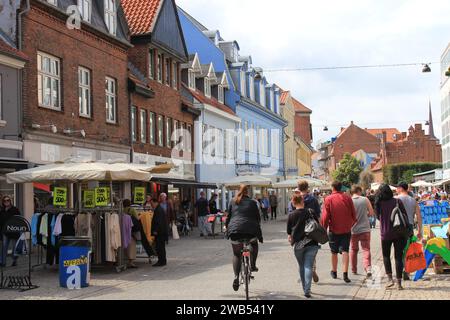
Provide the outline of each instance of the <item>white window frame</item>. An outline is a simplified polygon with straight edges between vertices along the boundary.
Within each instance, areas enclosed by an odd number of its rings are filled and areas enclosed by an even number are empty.
[[[204,95],[209,98],[211,98],[211,85],[210,80],[209,78],[205,78],[204,81]]]
[[[171,148],[171,140],[173,124],[172,125],[172,120],[171,118],[166,116],[165,118],[165,122],[166,138],[166,147]]]
[[[260,104],[264,107],[266,107],[266,96],[264,80],[263,82],[261,79],[260,84]]]
[[[255,99],[255,91],[254,82],[254,78],[250,73],[249,88],[250,86],[249,91],[249,97],[253,102]]]
[[[136,142],[137,140],[137,108],[134,106],[132,106],[131,109],[131,132],[132,142]]]
[[[172,135],[174,135],[174,139],[173,143],[174,147],[177,145],[179,140],[180,134],[178,126],[179,121],[175,119],[173,119],[172,122],[173,129],[172,131]]]
[[[173,61],[172,64],[172,87],[176,90],[178,90],[178,65],[176,61]]]
[[[91,22],[92,6],[92,0],[78,0],[78,9],[83,20],[90,23]]]
[[[146,143],[147,141],[147,112],[145,109],[141,109],[139,113],[140,115],[140,140],[142,143]]]
[[[161,147],[164,147],[164,118],[162,115],[158,115],[157,118],[157,128],[158,134],[157,141],[157,145]]]
[[[164,82],[167,86],[171,86],[171,75],[172,77],[171,66],[172,64],[170,58],[165,58],[164,61],[164,68],[165,72],[164,76],[165,76]]]
[[[161,83],[163,82],[163,67],[164,67],[163,63],[163,59],[162,54],[158,54],[157,61],[157,81]]]
[[[240,71],[241,91],[241,95],[245,97],[247,96],[247,92],[246,87],[247,86],[246,81],[246,72],[242,70]]]
[[[245,134],[245,132],[242,127],[242,122],[240,122],[238,126],[238,142],[237,140],[238,145],[238,149],[241,151],[243,151],[245,148],[244,144],[245,140],[244,136]]]
[[[83,117],[92,118],[91,97],[91,71],[88,69],[80,66],[78,69],[79,89],[79,115]],[[87,75],[87,83],[83,83],[83,76]],[[87,101],[87,106],[84,106],[84,101]],[[87,95],[87,100],[86,98]]]
[[[116,35],[117,29],[117,15],[116,0],[104,0],[104,15],[105,23],[110,34],[115,35]]]
[[[195,72],[191,69],[189,69],[188,72],[188,85],[190,89],[195,90],[196,90],[196,83]]]
[[[188,152],[192,152],[192,125],[189,125],[188,123],[187,127],[187,131],[189,134],[189,140],[186,141],[187,145],[187,150]]]
[[[270,110],[274,112],[275,110],[275,106],[274,108],[275,102],[275,98],[274,91],[272,88],[270,91]]]
[[[37,53],[38,69],[38,102],[40,107],[61,111],[61,84],[60,63],[60,59],[56,57],[40,52]],[[44,105],[44,93],[45,93],[43,86],[47,79],[51,80],[50,81],[50,88],[46,89],[45,90],[49,90],[49,103]],[[57,81],[58,86],[57,93],[57,104],[58,105],[54,106],[54,97],[52,88],[53,88],[54,81]],[[43,63],[44,59],[49,59],[49,64],[50,70],[43,70]]]
[[[117,83],[116,79],[109,77],[105,77],[105,86],[106,108],[106,121],[107,123],[116,124],[117,122]],[[112,100],[113,104],[110,104]],[[112,115],[112,118],[109,116]],[[111,112],[112,109],[112,114]]]
[[[46,0],[47,2],[48,3],[52,5],[57,6],[57,0]]]
[[[154,112],[150,112],[149,115],[149,143],[152,145],[156,145],[156,131],[157,133],[156,126],[156,116]]]
[[[154,49],[150,49],[149,52],[149,64],[148,69],[149,67],[148,75],[150,79],[154,79],[155,65],[155,51]]]
[[[223,104],[224,102],[224,87],[221,85],[219,85],[218,88],[218,102]]]

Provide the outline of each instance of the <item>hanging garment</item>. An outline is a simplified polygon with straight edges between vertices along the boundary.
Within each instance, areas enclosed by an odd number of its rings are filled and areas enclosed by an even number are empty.
[[[41,214],[40,213],[36,213],[32,216],[31,223],[31,227],[32,241],[32,245],[35,246],[38,244],[37,238],[38,232],[38,221]]]
[[[116,257],[118,249],[122,246],[121,241],[121,232],[120,228],[119,215],[117,214],[111,214],[110,217],[110,244],[111,256],[112,254],[114,260],[112,261],[116,261]]]
[[[48,214],[47,221],[47,228],[45,237],[47,242],[46,251],[46,263],[49,265],[53,265],[55,260],[56,248],[53,246],[52,241],[52,227],[51,227],[54,215],[52,214]]]
[[[52,215],[50,226],[50,232],[51,242],[52,246],[56,246],[56,238],[54,234],[55,224],[56,226],[56,220],[57,216],[56,215]]]
[[[54,226],[53,235],[55,236],[59,236],[62,232],[62,223],[61,225],[62,217],[65,215],[63,214],[59,214],[56,219],[55,228]]]
[[[102,263],[107,261],[106,256],[107,256],[106,253],[107,244],[106,239],[106,215],[102,215],[100,216],[101,220],[101,261],[100,263]]]
[[[133,224],[131,216],[125,213],[122,217],[122,237],[123,249],[127,249],[132,239],[132,230]]]
[[[92,242],[91,218],[91,214],[81,213],[83,214],[78,214],[76,218],[75,217],[75,222],[74,229],[75,227],[76,236],[85,236],[90,237]]]
[[[42,243],[45,247],[47,245],[48,235],[48,216],[50,216],[46,213],[45,213],[42,218],[40,226],[39,232],[42,237]]]
[[[97,213],[93,215],[93,220],[95,225],[95,229],[96,239],[94,242],[93,247],[95,247],[94,251],[96,252],[95,256],[94,257],[94,261],[97,265],[102,263],[102,220],[103,220],[100,213]]]
[[[106,261],[111,262],[115,262],[115,257],[114,253],[112,249],[111,238],[111,213],[105,213],[105,235],[106,255]]]
[[[66,237],[71,236],[75,236],[74,222],[75,218],[73,215],[69,214],[64,214],[64,215],[61,220],[62,230],[61,236]]]
[[[151,232],[151,227],[153,216],[153,211],[145,211],[140,214],[140,221],[142,222],[143,230],[149,243],[153,243],[154,237],[152,237]]]
[[[42,224],[42,217],[43,219],[44,214],[40,214],[38,217],[36,232],[37,230],[37,244],[43,246],[42,240],[42,236],[40,232],[41,222]]]

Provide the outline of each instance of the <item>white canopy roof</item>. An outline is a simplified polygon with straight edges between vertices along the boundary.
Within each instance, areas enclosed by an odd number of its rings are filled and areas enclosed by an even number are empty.
[[[265,177],[254,175],[248,175],[246,176],[238,176],[229,180],[225,183],[224,182],[225,187],[230,188],[239,188],[241,184],[244,184],[249,186],[260,187],[271,187],[272,183],[271,179]]]
[[[295,179],[292,179],[273,184],[273,188],[281,189],[288,188],[295,188],[298,186],[298,182],[301,181],[307,181],[311,189],[312,188],[324,188],[329,187],[329,183],[326,181],[321,180],[312,178],[310,177],[299,177]]]
[[[167,165],[159,166],[147,166],[124,163],[85,162],[77,162],[70,161],[66,162],[50,164],[12,173],[6,175],[8,183],[52,182],[53,181],[70,181],[74,182],[81,181],[150,181],[153,172],[163,173],[164,169],[168,171]]]
[[[413,187],[432,187],[433,185],[434,184],[421,180],[419,181],[418,181],[412,184]]]
[[[381,185],[380,183],[372,183],[371,186],[371,190],[374,190],[375,191],[379,189]],[[396,189],[396,187],[392,186],[390,186],[391,190],[395,191]]]

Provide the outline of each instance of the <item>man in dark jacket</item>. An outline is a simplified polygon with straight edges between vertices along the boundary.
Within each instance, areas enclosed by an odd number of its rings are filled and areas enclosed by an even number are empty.
[[[158,261],[152,266],[157,267],[165,266],[167,264],[165,244],[168,239],[168,225],[165,212],[159,203],[158,199],[154,198],[151,202],[154,213],[152,221],[151,233],[155,238],[156,249],[158,257]]]
[[[13,252],[13,261],[12,266],[16,266],[17,262],[18,256],[15,249],[17,241],[20,237],[20,233],[14,234],[1,234],[3,227],[10,218],[14,216],[20,216],[19,209],[13,206],[11,197],[5,195],[2,200],[2,205],[0,211],[0,233],[2,241],[3,248],[2,253],[0,264],[4,266],[6,265],[6,261],[7,253],[9,248],[10,242],[12,242]]]

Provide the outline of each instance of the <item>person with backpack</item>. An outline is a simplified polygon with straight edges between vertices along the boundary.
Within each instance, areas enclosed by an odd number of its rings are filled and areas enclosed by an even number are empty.
[[[313,276],[313,267],[317,253],[320,247],[318,243],[306,235],[305,230],[305,226],[309,218],[310,219],[315,219],[319,224],[319,221],[312,209],[306,208],[305,207],[303,196],[299,194],[294,194],[292,201],[295,209],[288,217],[287,227],[288,241],[294,247],[294,251],[299,267],[299,271],[305,298],[311,298],[311,287]]]
[[[391,288],[395,286],[399,290],[403,290],[402,283],[402,277],[404,265],[403,260],[403,252],[407,244],[408,230],[408,219],[407,212],[401,199],[395,199],[392,191],[389,185],[384,184],[380,187],[375,204],[377,217],[380,222],[381,235],[382,251],[385,270],[388,280],[386,288]],[[392,273],[391,254],[392,245],[394,246],[394,250],[396,273],[396,283],[394,282]]]

